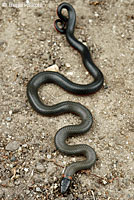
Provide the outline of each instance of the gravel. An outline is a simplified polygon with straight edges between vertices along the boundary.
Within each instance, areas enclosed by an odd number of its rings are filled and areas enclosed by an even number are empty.
[[[88,170],[75,174],[71,187],[67,194],[63,195],[60,194],[60,183],[65,166],[74,161],[85,159],[82,157],[66,156],[57,151],[54,142],[54,136],[59,129],[66,125],[80,123],[80,119],[76,115],[67,114],[60,116],[51,117],[41,116],[32,109],[27,99],[26,90],[28,81],[36,74],[43,71],[50,70],[60,72],[73,81],[77,83],[84,84],[89,83],[92,79],[89,74],[84,68],[81,58],[78,52],[71,47],[66,40],[65,36],[56,32],[53,27],[54,20],[57,18],[56,13],[56,8],[62,2],[59,0],[41,0],[42,7],[32,7],[16,8],[0,6],[0,53],[1,57],[0,78],[0,144],[0,199],[5,200],[23,199],[32,200],[39,199],[54,200],[67,200],[71,199],[78,200],[134,200],[134,119],[134,81],[133,83],[134,69],[133,65],[134,45],[134,13],[133,15],[134,5],[133,0],[94,1],[84,0],[68,0],[74,6],[77,16],[77,22],[75,30],[75,36],[90,48],[91,55],[96,65],[100,68],[104,75],[105,79],[104,87],[95,94],[88,96],[77,96],[68,93],[54,84],[48,84],[40,88],[39,94],[45,104],[52,105],[64,101],[72,101],[79,102],[87,107],[92,113],[94,121],[93,125],[90,131],[84,135],[67,139],[69,144],[86,144],[95,149],[98,158],[96,164],[90,171]],[[21,0],[19,2],[26,2]]]

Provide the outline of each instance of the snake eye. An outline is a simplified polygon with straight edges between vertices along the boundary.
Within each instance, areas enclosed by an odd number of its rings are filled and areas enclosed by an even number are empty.
[[[54,26],[57,31],[63,34],[65,34],[66,31],[65,26],[66,26],[65,22],[60,19],[58,19],[54,22]]]
[[[67,192],[68,189],[71,183],[71,180],[68,178],[64,177],[61,182],[61,192],[63,195],[66,191]]]

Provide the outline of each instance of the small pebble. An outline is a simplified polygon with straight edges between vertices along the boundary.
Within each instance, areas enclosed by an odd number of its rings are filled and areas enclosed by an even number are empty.
[[[48,154],[47,157],[49,159],[51,159],[51,155]]]
[[[101,140],[105,138],[105,136],[103,135],[101,135],[97,137]]]
[[[48,165],[47,169],[46,174],[50,175],[49,176],[55,173],[56,169],[55,165],[51,163],[48,163]]]
[[[10,122],[12,120],[11,117],[7,117],[6,120],[6,121]]]
[[[68,68],[72,67],[71,66],[69,63],[67,63],[64,65]]]
[[[23,144],[22,147],[26,148],[27,146],[27,144]]]
[[[95,13],[95,17],[99,17],[99,14],[97,13]]]
[[[7,145],[5,149],[9,151],[13,151],[17,150],[20,146],[20,143],[17,141],[13,141],[8,144]]]
[[[114,145],[114,143],[113,142],[109,142],[108,146],[109,144],[109,147],[113,147]]]
[[[55,64],[45,69],[45,71],[51,71],[58,72],[59,70],[59,69],[58,65]]]
[[[107,181],[106,180],[102,180],[103,184],[106,185],[107,183]]]
[[[26,190],[25,193],[28,195],[30,192],[30,190]]]
[[[58,186],[57,183],[55,183],[53,187],[55,190]]]
[[[76,162],[76,158],[75,157],[71,159],[73,160],[71,161]]]
[[[92,23],[93,20],[91,19],[89,19],[89,23]]]
[[[10,110],[9,113],[9,115],[12,115],[12,110]]]
[[[24,171],[27,172],[30,170],[28,168],[24,168]]]
[[[72,76],[73,74],[73,72],[67,72],[67,76],[68,75]]]
[[[87,46],[87,43],[85,42],[82,43],[86,46]]]
[[[98,192],[98,196],[101,196],[101,192]]]
[[[45,170],[44,166],[40,163],[37,163],[36,168],[37,171],[42,173],[42,172],[46,171]]]
[[[104,82],[103,87],[104,85],[104,89],[108,89],[108,87]]]
[[[16,180],[15,182],[15,186],[16,184],[17,186],[20,185],[20,180]]]
[[[36,187],[36,192],[42,192],[40,188],[38,187]]]
[[[12,162],[16,161],[16,157],[14,156],[11,157],[11,162]]]
[[[12,168],[15,166],[12,164],[9,165],[11,169]]]

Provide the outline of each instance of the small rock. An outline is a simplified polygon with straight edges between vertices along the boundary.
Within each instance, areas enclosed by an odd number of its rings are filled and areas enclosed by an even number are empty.
[[[9,113],[9,115],[12,115],[12,110],[10,110]]]
[[[17,186],[20,185],[20,180],[16,180],[15,182],[15,186],[16,184]]]
[[[53,187],[55,190],[58,186],[58,184],[56,182]]]
[[[48,163],[47,172],[46,172],[49,176],[51,173],[51,175],[55,173],[56,169],[55,165],[51,163]]]
[[[101,135],[97,137],[101,140],[105,138],[105,136],[103,135]]]
[[[98,196],[101,196],[101,192],[98,192]]]
[[[9,165],[11,169],[12,168],[15,166],[12,164]]]
[[[92,23],[93,20],[91,19],[89,19],[89,23]]]
[[[108,85],[105,83],[103,84],[104,88],[104,89],[108,89]]]
[[[30,192],[30,190],[26,190],[25,193],[28,195]]]
[[[4,195],[4,191],[0,189],[0,200]]]
[[[86,46],[87,46],[87,43],[85,42],[82,43]]]
[[[67,72],[67,75],[72,76],[73,74],[73,72]]]
[[[24,168],[24,171],[27,172],[30,170],[28,168]]]
[[[59,68],[58,65],[55,64],[45,69],[45,71],[50,71],[59,72]]]
[[[71,159],[73,160],[71,161],[76,162],[76,158],[75,157]]]
[[[12,120],[11,117],[7,117],[6,120],[6,121],[10,122]]]
[[[48,154],[47,157],[49,159],[51,159],[51,155]]]
[[[7,46],[7,42],[5,41],[0,40],[0,50],[4,51],[5,50]]]
[[[42,56],[42,59],[47,60],[49,60],[50,55],[48,53],[44,53]],[[41,37],[40,39],[41,41],[45,41],[46,40],[45,37]]]
[[[45,170],[44,166],[40,163],[37,163],[36,168],[37,171],[41,173],[45,171]]]
[[[10,142],[8,145],[7,143],[6,150],[10,151],[14,151],[18,149],[20,145],[21,144],[17,141],[14,141]]]
[[[106,180],[102,180],[102,182],[105,186],[107,183],[107,181]]]
[[[39,27],[38,30],[41,31],[43,30],[42,27]]]
[[[99,17],[99,14],[97,13],[95,13],[95,17]]]
[[[64,65],[68,68],[72,67],[71,66],[69,63],[67,63]]]
[[[15,162],[16,161],[16,157],[14,156],[11,157],[11,162]]]
[[[22,147],[26,148],[27,146],[27,144],[23,144]]]
[[[109,144],[109,147],[113,147],[114,145],[114,143],[113,142],[109,142],[108,146]]]
[[[40,188],[38,187],[36,187],[36,192],[42,192]]]

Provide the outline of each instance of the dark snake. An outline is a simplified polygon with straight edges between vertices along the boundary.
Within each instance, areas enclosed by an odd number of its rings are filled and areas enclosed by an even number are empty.
[[[91,56],[87,47],[75,38],[74,34],[74,30],[76,19],[76,14],[74,9],[69,3],[63,3],[58,6],[57,13],[59,18],[55,22],[55,27],[57,31],[66,35],[66,38],[70,45],[76,49],[81,55],[83,63],[88,72],[93,76],[94,80],[92,83],[84,85],[75,83],[71,81],[64,76],[57,72],[47,71],[41,72],[34,76],[29,82],[27,88],[27,93],[28,99],[31,105],[35,111],[43,115],[49,116],[53,116],[58,115],[65,113],[72,113],[80,117],[82,122],[78,125],[72,125],[66,126],[60,129],[56,134],[54,139],[56,148],[61,152],[70,155],[82,155],[86,157],[85,161],[74,162],[68,165],[65,170],[63,177],[61,181],[61,194],[65,193],[68,189],[70,185],[73,176],[76,172],[80,170],[89,169],[95,164],[96,160],[96,154],[94,150],[89,146],[85,144],[73,145],[69,145],[65,142],[67,138],[76,135],[86,133],[91,127],[93,121],[92,116],[89,110],[84,106],[79,103],[68,101],[63,102],[50,106],[44,104],[40,99],[38,94],[38,90],[41,85],[48,83],[52,83],[56,84],[67,91],[75,94],[86,95],[94,93],[98,91],[102,87],[104,79],[101,72],[93,62]],[[68,18],[62,14],[62,9],[66,9],[68,13]]]

